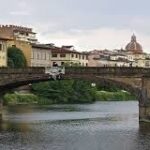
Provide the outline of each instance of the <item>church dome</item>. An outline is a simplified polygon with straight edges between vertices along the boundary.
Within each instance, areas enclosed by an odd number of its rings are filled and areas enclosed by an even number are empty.
[[[127,44],[126,49],[127,51],[135,53],[143,53],[143,50],[141,45],[137,42],[136,38],[137,37],[133,34],[131,38],[131,42]]]

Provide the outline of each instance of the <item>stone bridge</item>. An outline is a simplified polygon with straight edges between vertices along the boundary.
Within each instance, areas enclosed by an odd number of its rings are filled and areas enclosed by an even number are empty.
[[[0,91],[2,92],[6,90],[7,92],[10,89],[15,88],[20,86],[25,85],[36,82],[45,81],[47,81],[49,79],[49,75],[47,74],[45,74],[45,68],[41,68],[40,67],[36,68],[32,68],[18,69],[14,69],[0,68]]]
[[[106,86],[110,86],[114,85],[120,88],[128,91],[136,96],[139,101],[139,117],[140,121],[150,121],[150,69],[146,68],[130,67],[67,67],[69,68],[65,68],[65,75],[63,75],[63,79],[78,79],[91,81],[93,83],[100,84]],[[1,68],[0,71],[0,92],[6,91],[13,88],[31,83],[50,80],[48,74],[45,74],[45,69],[43,68],[35,68],[17,69],[13,69]]]
[[[148,68],[128,67],[90,67],[84,68],[81,67],[77,68],[66,68],[65,78],[69,79],[77,79],[86,80],[99,84],[106,86],[110,86],[114,85],[118,87],[127,91],[128,91],[136,96],[137,100],[139,100],[139,120],[142,121],[150,121],[150,69]]]

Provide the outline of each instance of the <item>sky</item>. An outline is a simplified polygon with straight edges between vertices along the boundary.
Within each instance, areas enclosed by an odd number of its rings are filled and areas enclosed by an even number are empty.
[[[134,33],[137,37],[138,42],[142,44],[144,51],[150,53],[150,0],[10,0],[1,0],[0,19],[0,24],[10,24],[21,25],[29,27],[32,27],[35,32],[37,32],[37,37],[41,43],[53,43],[58,46],[65,45],[74,45],[77,50],[82,51],[87,51],[95,49],[117,49],[124,48],[130,42],[131,36]]]

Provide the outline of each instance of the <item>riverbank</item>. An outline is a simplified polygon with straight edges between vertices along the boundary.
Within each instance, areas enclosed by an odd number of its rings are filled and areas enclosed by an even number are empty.
[[[12,94],[5,94],[3,98],[4,100],[4,105],[10,105],[25,104],[38,104],[38,101],[39,97],[35,95],[30,93],[28,94],[14,93],[10,93]]]
[[[112,92],[106,91],[97,91],[96,93],[97,101],[125,101],[136,100],[135,96],[131,95],[129,92],[121,90],[121,91]]]
[[[36,104],[41,105],[62,104],[78,104],[93,103],[96,101],[121,101],[134,100],[135,98],[133,95],[125,91],[118,89],[117,88],[112,86],[110,87],[101,87],[100,85],[92,86],[91,82],[86,81],[74,80],[62,80],[60,81],[51,81],[43,82],[36,84],[32,84],[31,88],[28,94],[24,94],[19,92],[9,93],[4,96],[4,104],[8,105],[23,104]]]
[[[135,97],[129,93],[125,91],[110,92],[106,91],[96,91],[96,93],[95,100],[91,101],[83,100],[85,101],[81,100],[82,101],[78,100],[77,101],[75,100],[66,100],[66,102],[60,101],[60,102],[53,100],[33,94],[24,94],[18,93],[6,94],[4,97],[4,104],[7,105],[25,104],[45,105],[58,104],[75,104],[92,103],[96,101],[124,101],[135,100]]]

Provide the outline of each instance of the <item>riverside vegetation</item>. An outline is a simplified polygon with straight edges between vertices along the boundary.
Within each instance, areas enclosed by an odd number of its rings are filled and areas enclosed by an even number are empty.
[[[33,84],[32,87],[31,94],[27,94],[11,93],[7,94],[4,96],[4,100],[5,104],[38,104],[42,105],[55,104],[64,104],[83,103],[92,103],[96,101],[117,101],[134,100],[135,98],[133,95],[125,91],[120,90],[115,87],[102,87],[100,86],[92,87],[90,82],[85,81],[73,80],[66,80],[64,81],[54,81],[42,82],[37,84]]]

